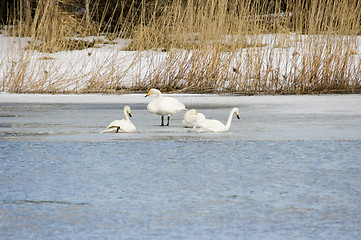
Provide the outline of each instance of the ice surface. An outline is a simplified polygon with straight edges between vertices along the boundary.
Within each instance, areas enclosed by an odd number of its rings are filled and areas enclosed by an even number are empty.
[[[231,96],[183,94],[171,95],[184,103],[188,109],[195,108],[209,117],[225,121],[231,108],[235,106],[240,109],[241,120],[234,118],[229,133],[204,133],[190,132],[182,126],[183,113],[178,113],[172,117],[169,127],[160,127],[160,117],[146,112],[146,104],[152,99],[144,98],[145,94],[117,95],[42,95],[2,93],[0,99],[0,234],[3,239],[235,239],[355,239],[360,236],[361,212],[360,178],[361,172],[361,122],[360,95],[292,96]],[[137,132],[130,134],[99,134],[112,120],[122,118],[122,108],[126,104],[132,107],[132,121],[137,127]]]
[[[6,116],[18,116],[13,118],[9,117],[1,118],[4,125],[13,127],[3,130],[3,132],[13,132],[12,136],[18,134],[31,136],[32,132],[45,134],[40,138],[53,139],[62,138],[72,140],[79,138],[83,141],[107,141],[111,139],[150,139],[159,135],[177,139],[179,137],[201,139],[214,139],[253,140],[361,140],[361,95],[335,95],[269,96],[234,96],[187,94],[176,94],[172,95],[185,104],[187,109],[196,108],[198,112],[204,113],[207,118],[217,119],[225,123],[232,107],[239,107],[241,120],[233,118],[230,132],[218,134],[201,134],[190,132],[182,126],[183,113],[178,113],[171,118],[171,126],[167,128],[159,128],[160,116],[149,114],[146,110],[146,106],[151,97],[144,98],[145,94],[107,95],[94,94],[84,95],[48,95],[26,94],[14,94],[2,93],[0,97],[2,114]],[[131,105],[133,116],[132,121],[137,128],[137,132],[128,136],[118,135],[96,135],[113,120],[123,118],[122,109],[125,105]],[[24,125],[29,127],[22,129]]]

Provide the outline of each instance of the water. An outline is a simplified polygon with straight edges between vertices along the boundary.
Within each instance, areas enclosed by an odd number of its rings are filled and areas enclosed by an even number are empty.
[[[264,124],[262,130],[256,131],[260,123],[252,121],[259,113],[254,109],[243,109],[243,121],[234,121],[230,132],[217,134],[202,134],[190,132],[181,126],[182,113],[174,117],[169,128],[157,126],[160,122],[157,116],[149,116],[142,104],[135,104],[133,114],[138,131],[133,134],[103,134],[99,133],[115,116],[119,116],[118,105],[48,104],[1,104],[2,114],[0,125],[0,239],[342,239],[358,239],[361,234],[361,165],[361,140],[356,137],[359,130],[358,115],[348,118],[340,132],[338,116],[330,116],[317,126],[307,127],[309,123],[323,116],[312,113],[297,121],[289,114],[275,125],[270,122],[280,114],[266,113],[264,117],[270,125]],[[201,112],[214,115],[219,119],[224,119],[223,112],[228,111],[227,106],[216,109],[203,108]],[[348,136],[348,131],[356,133]],[[321,132],[314,132],[315,127]]]

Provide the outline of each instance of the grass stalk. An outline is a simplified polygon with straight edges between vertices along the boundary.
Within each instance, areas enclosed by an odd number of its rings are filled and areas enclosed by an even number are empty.
[[[6,68],[5,75],[0,82],[2,88],[12,92],[95,92],[144,91],[149,88],[154,87],[167,91],[257,94],[255,93],[282,94],[325,93],[336,92],[361,92],[361,51],[358,42],[361,26],[361,4],[357,1],[286,0],[266,1],[207,0],[145,1],[95,1],[83,15],[71,10],[75,1],[67,0],[57,1],[39,0],[30,23],[24,12],[22,2],[15,6],[19,13],[11,22],[15,25],[8,33],[13,36],[30,36],[32,40],[26,48],[15,46],[8,55],[15,57],[20,50],[20,58],[15,61],[11,58],[0,60],[2,67]],[[95,47],[99,44],[110,43],[116,38],[132,38],[131,43],[123,50],[109,51],[107,56],[101,56]],[[87,48],[89,52],[82,59],[71,64],[59,63],[56,56],[59,52]],[[74,38],[89,35],[103,37],[107,41],[96,40],[88,42]],[[37,59],[46,57],[51,57],[34,63]]]

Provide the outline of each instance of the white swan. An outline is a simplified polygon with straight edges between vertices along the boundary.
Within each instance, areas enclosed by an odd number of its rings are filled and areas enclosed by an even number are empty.
[[[206,120],[205,115],[201,113],[199,113],[194,109],[190,109],[192,110],[187,111],[184,116],[183,123],[186,128],[193,128],[195,124],[199,123],[205,120]]]
[[[206,131],[211,132],[221,132],[228,131],[230,127],[233,113],[235,113],[238,119],[240,119],[239,115],[239,111],[238,108],[233,108],[230,113],[226,125],[217,120],[211,119],[207,119],[194,125],[193,130],[196,128],[200,128],[199,131],[200,132]]]
[[[176,99],[171,97],[163,97],[160,91],[156,89],[150,89],[150,90],[145,97],[148,97],[149,95],[156,94],[157,98],[152,100],[147,106],[147,110],[151,113],[161,115],[161,126],[164,126],[164,116],[168,116],[168,119],[167,126],[169,126],[170,115],[171,116],[177,112],[179,111],[186,110],[185,105],[180,102]]]
[[[129,132],[134,132],[136,131],[136,127],[134,125],[130,120],[128,116],[132,117],[131,112],[131,110],[129,106],[125,106],[123,111],[124,115],[124,119],[120,120],[115,120],[108,125],[108,129],[102,132],[103,133],[108,133]]]

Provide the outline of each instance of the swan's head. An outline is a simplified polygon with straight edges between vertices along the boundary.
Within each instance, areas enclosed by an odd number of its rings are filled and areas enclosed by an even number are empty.
[[[127,104],[124,108],[124,110],[127,114],[128,113],[129,116],[132,117],[131,113],[131,109],[130,108]]]
[[[159,90],[155,89],[150,89],[146,95],[145,97],[149,97],[147,96],[154,94],[160,95],[161,93]]]
[[[235,113],[237,118],[240,119],[239,113],[239,109],[237,108],[233,108],[234,113]]]

